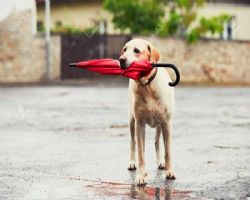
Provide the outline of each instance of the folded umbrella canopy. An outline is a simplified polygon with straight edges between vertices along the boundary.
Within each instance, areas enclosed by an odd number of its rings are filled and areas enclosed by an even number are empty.
[[[128,68],[124,69],[120,68],[120,64],[118,60],[106,58],[107,59],[96,59],[92,60],[69,64],[69,66],[74,67],[85,69],[90,71],[97,72],[102,74],[117,75],[122,75],[126,77],[130,78],[134,80],[137,80],[145,76],[149,75],[149,74],[154,67],[167,67],[172,68],[175,72],[176,76],[176,80],[172,83],[169,83],[170,86],[174,86],[178,84],[180,80],[180,75],[178,70],[175,65],[171,64],[155,63],[150,63],[148,60],[134,61]]]

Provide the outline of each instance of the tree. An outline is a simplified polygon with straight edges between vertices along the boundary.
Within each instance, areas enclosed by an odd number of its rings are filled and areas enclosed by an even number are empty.
[[[112,20],[114,24],[115,28],[119,28],[122,31],[128,31],[134,34],[149,34],[154,32],[160,20],[164,15],[164,10],[165,6],[164,4],[165,0],[108,0],[104,0],[104,8],[111,12],[114,15]]]

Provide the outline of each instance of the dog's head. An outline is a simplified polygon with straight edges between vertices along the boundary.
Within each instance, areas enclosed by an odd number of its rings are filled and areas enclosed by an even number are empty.
[[[147,60],[153,63],[157,63],[158,62],[160,58],[160,54],[159,53],[154,46],[147,41],[142,39],[134,39],[125,44],[125,45],[121,51],[121,55],[119,59],[121,68],[124,69],[125,69],[134,61]]]

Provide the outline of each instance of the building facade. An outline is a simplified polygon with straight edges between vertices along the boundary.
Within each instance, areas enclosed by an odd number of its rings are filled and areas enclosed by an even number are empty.
[[[68,0],[51,0],[52,6],[51,18],[52,24],[52,28],[59,24],[76,27],[83,29],[97,26],[101,22],[105,21],[107,25],[106,28],[108,34],[120,33],[119,30],[114,29],[112,22],[112,15],[102,8],[102,0],[76,0],[72,1]],[[250,40],[250,27],[248,19],[250,19],[250,1],[242,0],[208,0],[204,6],[204,7],[198,10],[198,15],[199,17],[203,16],[208,17],[224,13],[226,13],[234,17],[230,28],[232,29],[232,38],[239,40]],[[39,1],[38,1],[37,5],[38,13],[37,17],[39,24],[44,24],[44,3]],[[225,26],[225,31],[227,28]]]

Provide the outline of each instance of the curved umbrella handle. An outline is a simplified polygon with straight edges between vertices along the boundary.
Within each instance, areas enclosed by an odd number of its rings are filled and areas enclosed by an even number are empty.
[[[177,85],[179,83],[180,79],[180,75],[179,71],[176,66],[172,64],[156,63],[152,63],[152,66],[155,67],[168,67],[172,69],[173,69],[176,75],[176,80],[173,82],[169,82],[169,86],[173,86],[172,87]]]

